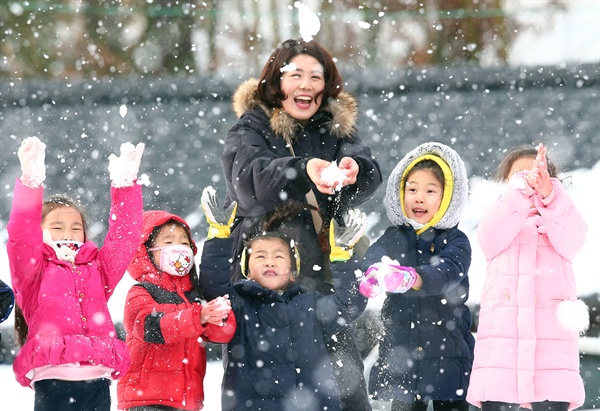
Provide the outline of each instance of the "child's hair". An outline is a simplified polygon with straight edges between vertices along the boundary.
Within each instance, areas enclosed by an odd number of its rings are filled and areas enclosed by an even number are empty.
[[[84,241],[87,241],[87,220],[85,212],[80,204],[65,194],[57,194],[49,197],[42,203],[42,222],[49,213],[55,209],[62,207],[73,207],[81,216],[83,222],[84,236]],[[27,338],[28,332],[28,326],[21,308],[18,304],[15,304],[14,319],[14,323],[15,339],[18,346],[23,346]]]
[[[407,174],[404,180],[407,181],[414,172],[418,170],[431,170],[437,180],[441,183],[442,189],[445,187],[445,179],[443,171],[439,164],[433,160],[428,159],[419,162],[413,166]]]
[[[15,303],[14,310],[14,331],[15,341],[18,346],[21,347],[24,345],[27,338],[28,332],[28,325],[23,314],[22,310],[19,305]]]
[[[154,227],[148,238],[144,244],[147,250],[156,246],[155,242],[158,235],[162,228],[168,225],[175,225],[179,227],[183,228],[188,238],[188,240],[192,245],[192,239],[189,230],[185,225],[178,221],[174,219],[170,219],[162,224]],[[157,263],[154,260],[153,253],[148,251],[148,256],[150,260],[157,269],[159,268]]]
[[[341,76],[330,53],[320,44],[314,40],[307,42],[302,40],[290,39],[283,42],[281,46],[274,50],[264,67],[258,82],[258,86],[256,94],[257,98],[267,104],[273,107],[281,107],[281,101],[287,98],[281,89],[281,68],[290,63],[293,58],[301,54],[312,56],[323,66],[325,86],[323,91],[316,96],[317,99],[322,94],[321,103],[325,102],[330,98],[336,98],[343,89],[343,81]]]
[[[528,158],[535,159],[538,151],[537,147],[535,147],[528,145],[520,145],[510,150],[501,161],[498,167],[492,175],[491,179],[498,182],[509,180],[509,174],[515,162],[522,158]],[[555,178],[557,177],[557,169],[553,162],[546,156],[549,176]]]
[[[57,194],[49,197],[43,202],[42,209],[42,222],[49,213],[55,209],[62,207],[71,207],[77,211],[81,216],[83,222],[84,236],[84,243],[87,239],[88,226],[87,219],[84,209],[81,204],[64,194]]]
[[[249,256],[246,255],[248,251],[256,241],[267,239],[277,239],[282,240],[288,245],[292,266],[293,278],[300,274],[299,264],[300,266],[300,258],[295,241],[282,231],[286,229],[285,223],[305,210],[309,209],[309,206],[299,201],[294,200],[290,200],[274,210],[266,214],[261,221],[259,227],[248,233],[247,239],[244,243],[244,249],[242,253],[242,273],[247,277],[249,273],[248,266]]]

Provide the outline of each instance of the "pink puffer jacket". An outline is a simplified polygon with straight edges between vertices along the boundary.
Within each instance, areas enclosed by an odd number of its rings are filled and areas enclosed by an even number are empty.
[[[579,371],[578,330],[571,329],[557,318],[558,307],[562,304],[574,304],[577,298],[575,280],[571,264],[584,243],[587,226],[559,181],[553,180],[554,191],[544,203],[525,182],[522,174],[516,174],[509,183],[496,203],[478,225],[478,237],[487,261],[487,276],[481,297],[481,306],[473,367],[467,399],[472,404],[480,407],[482,401],[498,401],[518,404],[531,409],[530,403],[547,400],[569,402],[569,410],[581,406],[584,401],[584,387]]]
[[[117,338],[116,332],[107,307],[107,301],[124,274],[137,248],[142,228],[142,200],[141,187],[137,185],[121,188],[111,188],[112,200],[108,232],[101,250],[91,241],[87,241],[78,252],[74,264],[57,259],[55,251],[48,245],[43,243],[41,227],[43,188],[32,188],[25,186],[17,179],[10,217],[7,227],[8,237],[7,249],[16,301],[22,309],[29,327],[27,341],[17,354],[13,367],[18,382],[24,386],[29,386],[31,382],[26,375],[30,370],[47,365],[56,365],[78,362],[82,364],[103,365],[114,370],[112,377],[117,379],[127,371],[130,361],[125,343]]]

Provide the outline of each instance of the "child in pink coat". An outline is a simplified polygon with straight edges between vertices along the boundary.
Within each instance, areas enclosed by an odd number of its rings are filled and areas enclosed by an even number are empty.
[[[118,338],[108,310],[107,301],[124,275],[137,247],[142,229],[142,188],[135,183],[144,145],[122,144],[120,158],[111,154],[109,166],[112,198],[108,231],[103,247],[99,249],[87,236],[87,225],[82,211],[77,204],[64,195],[54,196],[43,201],[45,172],[45,145],[35,136],[24,140],[18,151],[23,176],[16,180],[10,218],[7,226],[8,236],[7,250],[17,305],[15,320],[18,341],[21,346],[13,365],[17,381],[22,385],[35,389],[35,411],[89,410],[110,411],[110,380],[120,378],[129,368],[130,360],[125,343]]]
[[[557,177],[555,168],[546,158],[546,148],[540,144],[539,148],[517,147],[507,154],[496,173],[496,179],[507,183],[498,199],[479,223],[478,238],[487,262],[487,276],[481,297],[481,306],[472,373],[467,398],[469,402],[485,411],[518,410],[520,406],[535,411],[567,411],[581,406],[584,401],[584,387],[579,371],[578,335],[588,327],[589,317],[585,304],[577,299],[572,262],[584,243],[587,226]]]

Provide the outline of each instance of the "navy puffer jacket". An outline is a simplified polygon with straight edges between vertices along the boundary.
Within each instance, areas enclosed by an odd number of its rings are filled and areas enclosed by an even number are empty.
[[[219,295],[229,294],[237,321],[235,335],[224,351],[225,368],[222,395],[222,410],[330,410],[341,410],[341,404],[337,385],[325,342],[364,312],[367,300],[358,293],[355,271],[360,268],[357,260],[333,264],[333,269],[336,292],[326,296],[316,292],[307,292],[302,286],[292,285],[281,294],[263,287],[251,280],[242,280],[232,285],[229,279],[229,258],[231,239],[215,239],[205,241],[201,266],[200,284],[207,298],[211,299]]]
[[[465,400],[473,360],[474,338],[470,332],[472,320],[470,311],[466,304],[469,292],[468,272],[471,262],[471,247],[468,238],[457,226],[468,195],[468,183],[463,162],[455,151],[439,143],[426,143],[407,154],[399,163],[389,178],[386,195],[386,205],[388,216],[393,223],[367,251],[365,258],[368,265],[379,262],[384,255],[398,261],[400,265],[414,267],[422,278],[423,284],[420,290],[412,289],[403,294],[388,293],[382,308],[381,316],[385,330],[379,348],[379,357],[371,370],[369,382],[369,391],[373,398],[380,400],[399,400],[405,402],[436,400]],[[446,167],[444,192],[450,197],[443,215],[418,230],[411,225],[400,204],[404,189],[404,177],[410,168],[422,160],[433,156],[442,160]]]

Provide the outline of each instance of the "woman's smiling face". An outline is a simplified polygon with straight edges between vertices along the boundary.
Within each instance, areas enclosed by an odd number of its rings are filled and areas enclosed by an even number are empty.
[[[284,68],[281,78],[281,89],[287,97],[282,103],[282,108],[291,116],[297,120],[302,124],[306,124],[311,117],[316,113],[321,103],[321,97],[318,102],[316,96],[324,90],[325,86],[324,70],[322,65],[312,56],[305,54],[299,54],[291,60],[289,64]]]

